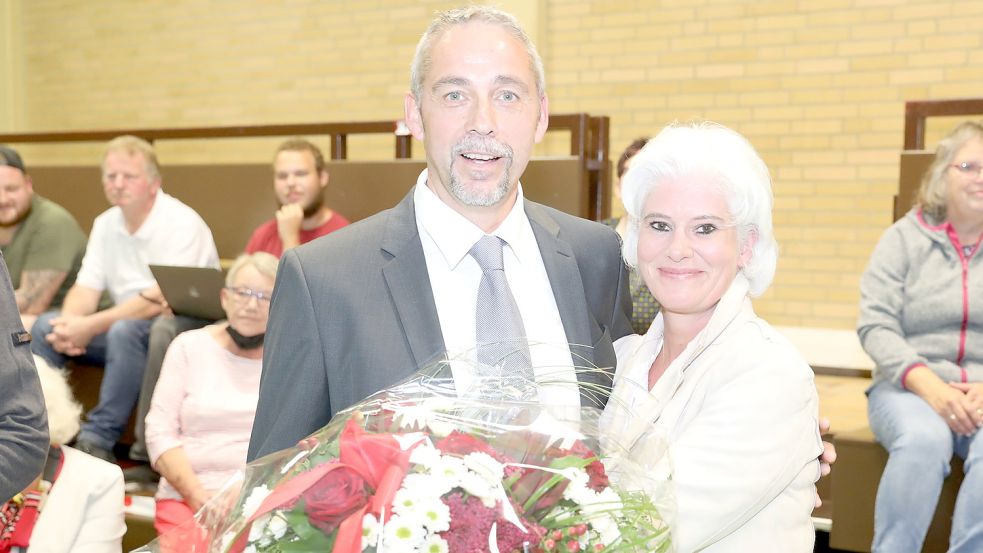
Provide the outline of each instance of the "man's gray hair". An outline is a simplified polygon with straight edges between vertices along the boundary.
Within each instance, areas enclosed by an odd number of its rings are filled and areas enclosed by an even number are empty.
[[[500,26],[523,44],[530,59],[530,67],[536,79],[537,92],[540,99],[545,93],[545,78],[542,60],[535,46],[514,16],[495,7],[478,5],[453,9],[439,13],[426,30],[418,43],[411,66],[411,90],[414,97],[420,102],[424,79],[432,64],[432,54],[433,43],[452,26],[475,22],[481,22]]]

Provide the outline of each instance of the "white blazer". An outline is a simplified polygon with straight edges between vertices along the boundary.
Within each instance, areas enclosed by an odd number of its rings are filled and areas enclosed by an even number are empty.
[[[117,465],[106,462],[66,446],[62,446],[64,465],[48,496],[32,534],[28,553],[119,553],[122,548],[122,538],[126,530],[124,518],[124,483],[122,471]]]
[[[678,551],[805,553],[813,551],[814,531],[811,520],[822,443],[818,428],[818,400],[811,369],[792,345],[755,314],[747,294],[748,282],[740,273],[718,304],[708,324],[669,367],[651,391],[647,391],[648,371],[663,343],[664,317],[660,313],[645,336],[628,335],[615,343],[618,362],[614,394],[609,405],[627,405],[636,423],[607,420],[627,443],[647,447],[640,439],[653,427],[668,437],[678,509],[674,538]]]

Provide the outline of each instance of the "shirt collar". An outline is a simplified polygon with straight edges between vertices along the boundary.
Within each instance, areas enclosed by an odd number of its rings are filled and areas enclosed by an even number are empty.
[[[131,234],[127,231],[125,217],[121,209],[119,209],[119,223],[117,231],[126,236],[141,240],[149,240],[154,234],[157,220],[163,217],[162,212],[164,208],[163,204],[167,195],[161,188],[156,193],[153,204],[150,211],[145,219],[135,233]]]
[[[445,203],[426,185],[428,172],[425,168],[418,178],[414,194],[414,199],[417,224],[433,241],[451,271],[466,257],[473,246],[485,233],[470,221]],[[524,203],[521,183],[517,183],[517,195],[515,203],[503,222],[492,234],[499,237],[507,243],[517,258],[522,262],[518,245],[529,235],[524,229],[530,229],[523,207]]]

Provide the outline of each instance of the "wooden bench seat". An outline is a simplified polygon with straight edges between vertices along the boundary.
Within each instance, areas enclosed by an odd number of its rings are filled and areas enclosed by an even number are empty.
[[[874,507],[878,484],[888,457],[887,452],[874,440],[874,436],[868,426],[857,430],[835,434],[834,441],[838,455],[831,478],[831,493],[835,503],[833,510],[832,524],[829,545],[837,549],[856,552],[869,552],[873,537]],[[923,548],[923,552],[943,552],[947,550],[952,516],[957,493],[963,479],[963,464],[961,458],[953,457],[951,476],[945,480],[936,511]]]

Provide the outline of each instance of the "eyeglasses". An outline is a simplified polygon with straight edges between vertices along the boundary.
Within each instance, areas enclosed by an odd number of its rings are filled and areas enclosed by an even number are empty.
[[[248,288],[240,287],[225,287],[225,289],[232,293],[237,300],[246,303],[252,298],[254,298],[261,303],[270,303],[272,294],[253,290]]]
[[[976,176],[983,175],[983,165],[975,162],[964,162],[956,164],[952,164],[951,167],[955,168],[964,175],[969,176]]]

